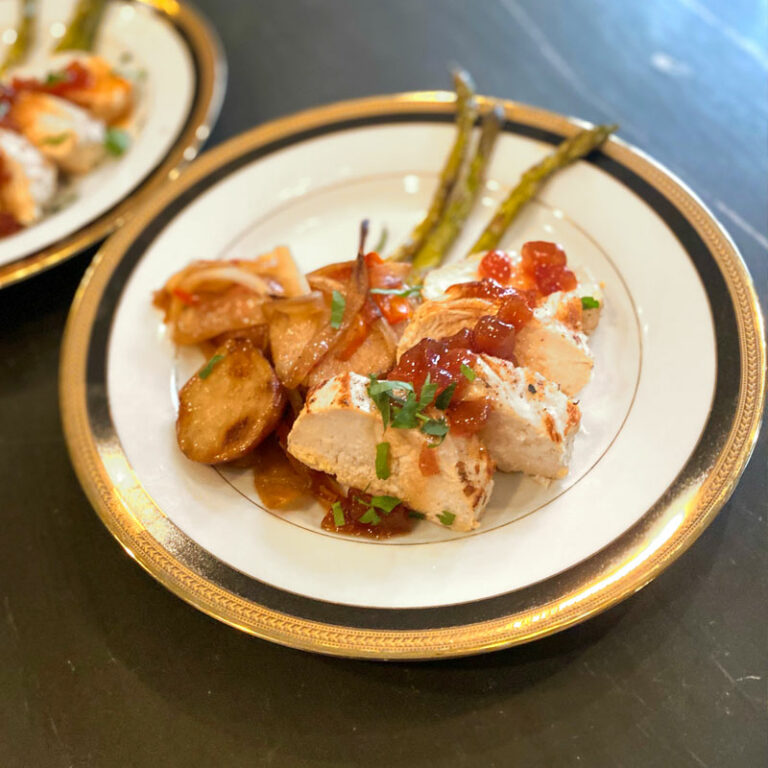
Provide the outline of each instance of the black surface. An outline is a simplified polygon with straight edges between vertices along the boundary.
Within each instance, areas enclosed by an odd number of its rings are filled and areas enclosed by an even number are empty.
[[[334,660],[288,650],[240,634],[194,611],[160,587],[123,554],[92,512],[69,466],[59,424],[56,379],[60,338],[69,304],[89,255],[0,294],[0,479],[4,523],[0,548],[0,766],[333,766],[340,765],[563,766],[765,766],[768,756],[766,737],[766,440],[763,436],[738,490],[713,524],[685,556],[638,595],[591,622],[533,645],[473,659],[427,664],[381,664]],[[752,271],[764,302],[767,270],[766,33],[765,4],[718,0],[435,1],[207,2],[200,5],[214,19],[227,49],[231,68],[229,93],[212,144],[259,122],[308,106],[377,92],[446,87],[448,66],[458,62],[470,69],[484,91],[594,120],[617,119],[623,136],[666,164],[696,191],[730,230]]]

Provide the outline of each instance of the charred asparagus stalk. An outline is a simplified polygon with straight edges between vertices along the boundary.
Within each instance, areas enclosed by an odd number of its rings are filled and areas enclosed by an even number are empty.
[[[588,130],[583,130],[562,142],[554,151],[537,164],[533,166],[524,173],[517,184],[497,209],[493,217],[471,249],[470,253],[484,252],[496,248],[502,237],[521,208],[527,202],[538,192],[545,180],[558,170],[585,156],[602,144],[619,126],[614,125],[600,125]]]
[[[477,107],[475,99],[474,84],[468,73],[462,70],[456,70],[453,74],[454,83],[457,96],[456,137],[441,173],[437,189],[434,194],[427,213],[423,220],[416,226],[406,240],[388,259],[396,261],[410,261],[420,248],[431,231],[435,227],[444,211],[449,197],[456,184],[467,156],[469,145],[477,115]]]
[[[37,10],[37,0],[19,0],[20,16],[19,24],[16,33],[16,38],[8,50],[4,60],[0,66],[0,75],[4,74],[7,70],[21,63],[26,56],[33,43],[35,21]]]
[[[107,4],[107,0],[79,0],[64,34],[56,46],[55,51],[76,50],[89,51],[93,49],[97,33]]]
[[[459,233],[467,218],[484,183],[486,170],[503,121],[503,110],[497,105],[485,115],[477,147],[466,174],[454,190],[443,215],[415,256],[409,278],[412,283],[418,280],[425,271],[438,265]]]

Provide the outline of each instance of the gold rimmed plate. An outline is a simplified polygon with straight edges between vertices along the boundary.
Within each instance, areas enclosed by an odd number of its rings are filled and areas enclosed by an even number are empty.
[[[138,93],[134,118],[135,138],[124,156],[108,160],[73,183],[59,209],[18,233],[0,240],[0,288],[25,279],[72,256],[105,237],[123,222],[164,183],[177,177],[180,168],[193,159],[208,136],[219,111],[226,84],[226,62],[215,34],[201,14],[177,0],[112,0],[108,3],[96,40],[95,52],[136,80]],[[41,0],[37,4],[32,48],[21,65],[5,74],[44,74],[55,60],[60,66],[67,54],[50,54],[62,34],[75,6],[74,0]],[[8,2],[0,6],[0,28],[9,32],[0,44],[0,58],[14,36],[20,4]]]
[[[328,534],[319,525],[321,514],[312,504],[285,512],[263,508],[247,471],[196,466],[182,457],[174,443],[175,390],[198,360],[174,350],[149,299],[169,274],[193,259],[247,257],[287,243],[305,271],[354,252],[358,221],[365,216],[397,242],[423,213],[453,133],[453,95],[432,91],[366,99],[315,109],[259,127],[208,153],[159,194],[103,246],[77,294],[64,339],[60,384],[63,421],[73,463],[90,500],[111,532],[140,564],[176,594],[207,613],[244,631],[291,646],[330,654],[387,659],[454,656],[496,649],[544,636],[594,615],[642,587],[685,550],[713,518],[733,490],[754,445],[763,405],[765,357],[761,319],[749,275],[731,240],[697,198],[659,165],[618,139],[556,177],[506,234],[503,245],[512,249],[529,239],[555,239],[565,247],[570,263],[604,281],[606,301],[600,326],[591,339],[596,362],[594,378],[580,395],[583,419],[569,476],[545,488],[524,477],[497,474],[496,488],[481,527],[470,534],[454,533],[420,521],[410,536],[379,543]],[[506,102],[506,119],[483,194],[450,258],[461,257],[519,173],[578,127],[572,120],[533,108]]]

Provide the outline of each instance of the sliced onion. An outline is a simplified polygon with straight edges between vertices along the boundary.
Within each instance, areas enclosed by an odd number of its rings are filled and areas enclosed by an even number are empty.
[[[313,291],[304,295],[288,298],[279,298],[268,301],[264,306],[264,310],[269,318],[273,312],[279,312],[292,315],[311,313],[322,311],[325,307],[325,301],[323,293],[319,291]]]
[[[178,287],[189,293],[194,293],[197,288],[205,283],[218,282],[239,284],[261,295],[275,295],[275,290],[262,278],[235,266],[220,266],[208,267],[192,273],[185,277]]]
[[[382,318],[378,318],[374,322],[371,327],[377,329],[383,339],[387,344],[390,355],[393,361],[396,357],[396,352],[398,341],[398,336],[397,334],[387,321]]]
[[[324,325],[315,335],[304,348],[283,382],[287,388],[294,389],[299,386],[314,367],[337,345],[349,327],[353,319],[362,309],[366,300],[369,286],[368,277],[368,269],[364,256],[361,252],[355,261],[352,272],[348,282],[345,298],[345,308],[339,328],[334,328],[329,325]]]

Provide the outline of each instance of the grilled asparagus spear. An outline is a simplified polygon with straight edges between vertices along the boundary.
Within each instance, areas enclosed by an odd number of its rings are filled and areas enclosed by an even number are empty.
[[[562,142],[554,151],[537,164],[528,169],[521,177],[519,182],[497,209],[493,217],[471,249],[470,253],[484,252],[496,248],[501,238],[523,205],[537,193],[546,179],[558,170],[583,157],[603,143],[619,127],[615,125],[600,125],[588,130],[583,130]]]
[[[477,107],[475,99],[474,85],[468,73],[462,70],[456,70],[453,74],[455,88],[457,96],[456,138],[441,173],[439,182],[426,216],[413,230],[407,239],[388,259],[396,261],[406,261],[412,259],[439,220],[445,209],[449,197],[459,178],[467,153],[477,115]]]
[[[65,32],[55,48],[56,51],[75,50],[89,51],[93,49],[99,26],[107,4],[107,0],[79,0]]]
[[[7,70],[22,62],[33,43],[35,21],[37,10],[37,0],[19,0],[20,18],[15,40],[8,50],[0,68],[0,75],[4,74]]]
[[[475,153],[465,176],[455,187],[442,217],[429,234],[426,240],[415,256],[410,274],[410,282],[416,282],[423,272],[438,265],[457,236],[466,220],[483,185],[488,164],[503,121],[503,110],[497,105],[485,115],[480,136]]]

